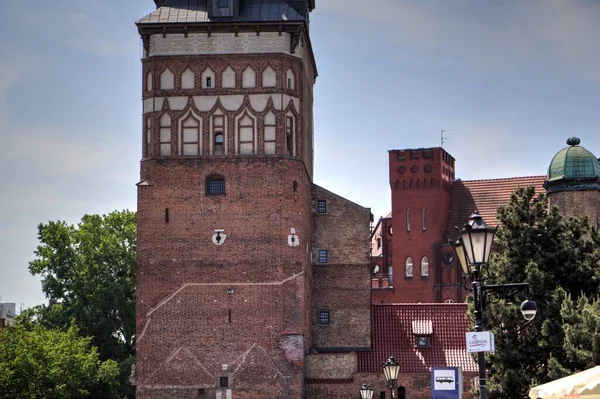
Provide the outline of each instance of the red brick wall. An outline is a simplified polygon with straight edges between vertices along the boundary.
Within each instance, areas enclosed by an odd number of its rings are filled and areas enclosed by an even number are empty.
[[[564,217],[577,217],[588,216],[591,222],[596,226],[600,226],[600,191],[562,191],[549,194],[550,206],[557,206]]]
[[[323,214],[314,213],[314,229],[312,234],[314,258],[318,249],[328,250],[328,263],[324,264],[314,263],[313,268],[313,310],[314,314],[313,337],[313,346],[320,348],[344,348],[371,347],[371,296],[369,254],[369,242],[370,210],[349,201],[318,186],[312,185],[312,196],[315,207],[318,200],[325,200],[327,204],[327,212]],[[321,325],[317,322],[320,310],[330,311],[330,323]]]
[[[416,302],[428,303],[441,301],[439,290],[444,274],[440,272],[440,251],[434,246],[444,241],[451,191],[451,182],[454,176],[454,159],[440,147],[431,149],[395,150],[389,152],[390,176],[390,185],[392,193],[392,221],[393,225],[392,248],[394,275],[394,290],[378,290],[374,292],[374,303],[388,302],[393,303]],[[406,278],[405,261],[410,256],[413,260],[413,278]],[[425,255],[429,260],[429,276],[421,276],[421,260]],[[410,209],[410,232],[407,227],[407,209]],[[423,226],[422,213],[425,208],[425,225]]]
[[[310,337],[310,319],[309,292],[311,285],[311,259],[309,247],[311,232],[310,182],[302,161],[285,158],[259,158],[250,156],[224,159],[177,159],[144,161],[142,177],[150,184],[138,189],[137,350],[136,378],[140,397],[166,397],[153,388],[164,386],[194,389],[216,389],[219,376],[229,376],[237,399],[245,391],[249,397],[273,388],[272,397],[281,397],[280,392],[290,392],[290,397],[302,397],[303,355],[307,344],[301,336]],[[217,172],[226,179],[226,196],[208,196],[205,192],[205,178]],[[223,229],[227,236],[224,244],[219,246],[212,244],[214,229]],[[292,227],[301,241],[297,248],[286,245]],[[169,208],[169,222],[165,221],[165,208]],[[222,370],[223,363],[229,366],[227,371]],[[299,184],[294,192],[293,180]]]

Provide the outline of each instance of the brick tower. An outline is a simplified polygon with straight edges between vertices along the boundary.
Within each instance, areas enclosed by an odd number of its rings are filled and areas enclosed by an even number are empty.
[[[309,13],[314,7],[314,1],[265,0],[156,0],[157,10],[136,22],[144,44],[143,73],[143,151],[138,189],[137,296],[137,364],[135,379],[139,398],[300,398],[304,396],[304,356],[311,340],[312,308],[312,214],[311,185],[313,161],[312,102],[316,68],[308,32]]]
[[[379,291],[374,295],[374,302],[421,302],[425,303],[440,302],[445,285],[451,280],[444,275],[447,266],[451,264],[443,259],[446,252],[442,250],[445,240],[454,173],[454,158],[443,149],[438,147],[389,151],[390,184],[392,196],[392,210],[393,232],[385,231],[384,234],[391,234],[393,280],[390,288]],[[450,291],[456,291],[455,286]]]

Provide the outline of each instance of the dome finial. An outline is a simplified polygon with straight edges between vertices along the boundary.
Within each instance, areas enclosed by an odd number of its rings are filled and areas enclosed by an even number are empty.
[[[576,137],[568,138],[566,143],[571,146],[575,146],[579,145],[581,141],[580,139]]]

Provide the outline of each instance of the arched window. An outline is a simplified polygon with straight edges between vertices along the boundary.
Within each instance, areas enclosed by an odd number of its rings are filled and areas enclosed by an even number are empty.
[[[407,208],[406,211],[406,228],[407,232],[409,232],[411,231],[410,216],[410,208]]]
[[[414,272],[413,265],[414,267],[413,259],[410,257],[408,257],[405,262],[405,274],[406,278],[412,278],[414,274]]]
[[[426,209],[424,206],[422,209],[421,220],[422,218],[422,230],[425,231],[426,229]]]
[[[166,113],[161,117],[160,124],[160,156],[171,156],[171,119],[170,114]]]
[[[201,125],[200,120],[196,118],[193,114],[189,113],[188,116],[183,119],[181,130],[181,148],[180,155],[197,155],[201,154]]]
[[[295,119],[293,115],[287,115],[286,118],[286,144],[288,155],[294,156],[296,155],[295,140]]]
[[[237,128],[238,150],[239,154],[255,154],[255,122],[253,118],[246,112],[242,117],[238,119],[237,124]]]
[[[276,115],[271,111],[265,115],[264,122],[264,150],[265,154],[276,154]]]
[[[426,278],[429,276],[429,262],[427,257],[425,256],[423,256],[421,260],[421,277]]]
[[[226,116],[219,109],[212,117],[212,122],[211,126],[212,132],[212,148],[211,150],[213,155],[222,155],[227,153],[226,132]]]
[[[225,180],[223,176],[214,174],[207,177],[206,182],[206,195],[225,195]]]

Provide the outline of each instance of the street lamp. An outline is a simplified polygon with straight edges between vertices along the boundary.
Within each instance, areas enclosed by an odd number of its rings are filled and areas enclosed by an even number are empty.
[[[478,211],[470,215],[460,234],[458,241],[451,243],[456,251],[457,257],[464,275],[471,278],[471,288],[474,296],[475,318],[475,331],[480,332],[484,331],[484,319],[483,315],[485,304],[485,291],[508,291],[512,293],[518,290],[526,290],[527,299],[520,306],[521,313],[527,321],[533,320],[537,311],[537,306],[535,302],[529,300],[529,284],[525,283],[497,284],[484,285],[481,273],[481,267],[488,265],[495,230],[485,223]],[[487,399],[486,370],[484,352],[479,351],[478,355],[480,399]]]
[[[361,386],[360,391],[361,399],[372,399],[374,391],[372,387],[368,384],[365,383]]]
[[[391,356],[387,360],[382,366],[384,374],[390,390],[391,398],[394,399],[395,397],[394,391],[396,386],[399,372],[400,366],[395,357]]]

